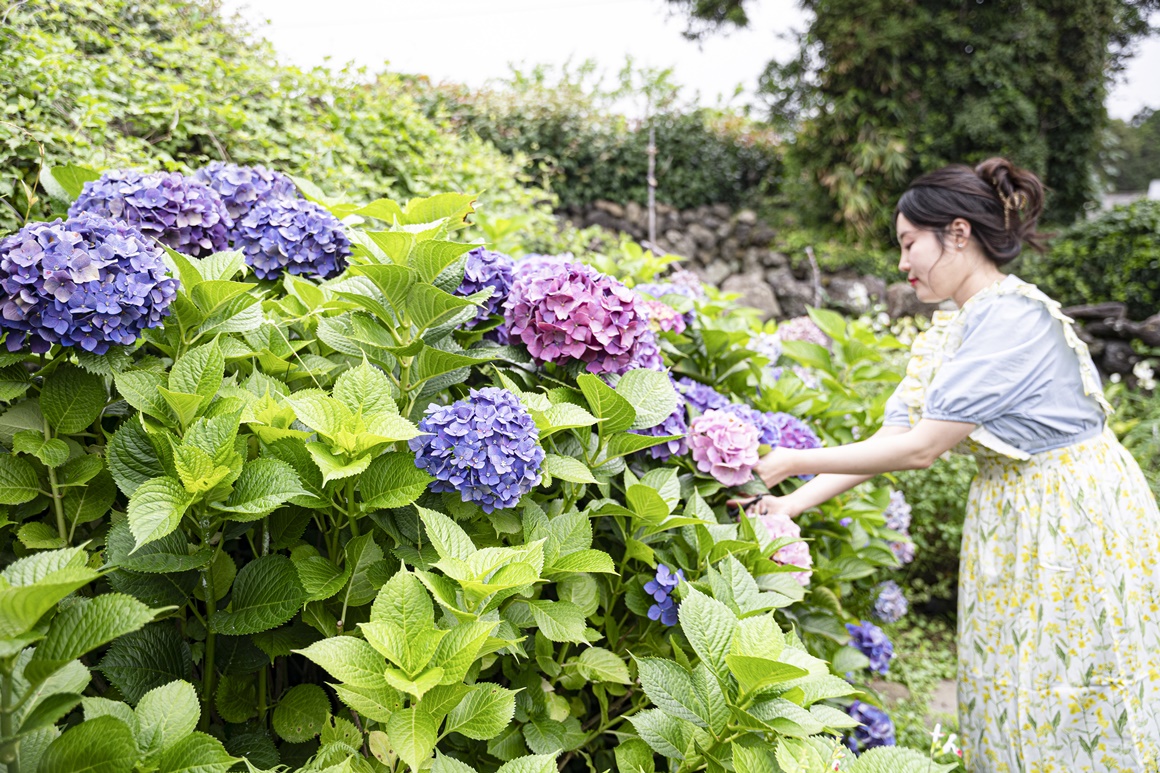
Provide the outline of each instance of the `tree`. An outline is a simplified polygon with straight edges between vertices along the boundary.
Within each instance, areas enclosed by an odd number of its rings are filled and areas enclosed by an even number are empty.
[[[1131,53],[1131,43],[1150,31],[1147,14],[1160,7],[1160,0],[979,0],[950,3],[933,0],[800,0],[814,18],[799,38],[799,53],[788,63],[769,62],[760,87],[772,120],[797,132],[787,159],[787,179],[797,180],[789,193],[813,222],[835,221],[862,236],[885,237],[893,202],[913,176],[952,161],[975,162],[1000,153],[1042,174],[1051,190],[1049,217],[1058,222],[1071,222],[1093,197],[1100,138],[1108,122],[1103,104],[1109,82]],[[745,22],[744,0],[668,0],[690,15],[689,36]]]
[[[1104,167],[1109,181],[1115,191],[1146,191],[1152,179],[1160,179],[1160,111],[1145,107],[1129,122],[1114,119],[1109,127],[1111,135],[1105,150]]]

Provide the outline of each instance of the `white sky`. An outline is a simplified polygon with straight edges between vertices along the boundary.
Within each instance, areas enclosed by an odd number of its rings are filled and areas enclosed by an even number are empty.
[[[794,0],[761,0],[750,8],[751,22],[749,29],[710,36],[699,46],[682,38],[684,18],[670,13],[671,5],[663,0],[327,0],[222,0],[226,11],[239,10],[274,46],[284,60],[305,68],[326,63],[335,67],[351,61],[377,71],[387,65],[392,71],[425,74],[435,81],[453,81],[475,86],[509,73],[508,63],[557,64],[594,59],[607,71],[609,85],[629,53],[640,67],[674,68],[674,80],[685,87],[687,98],[698,92],[703,104],[714,104],[719,94],[729,98],[739,82],[750,92],[768,59],[787,60],[795,48],[783,35],[794,27],[804,27],[805,17]],[[1107,105],[1111,116],[1128,119],[1145,106],[1160,108],[1160,38],[1153,37],[1138,45],[1138,53],[1111,92]]]

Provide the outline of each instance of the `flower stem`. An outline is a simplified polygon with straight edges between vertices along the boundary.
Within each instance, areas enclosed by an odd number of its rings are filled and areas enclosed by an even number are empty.
[[[12,699],[12,684],[13,678],[11,673],[5,671],[0,673],[0,738],[11,738],[13,734],[12,720],[15,707],[11,705]],[[20,773],[19,750],[19,741],[13,741],[11,746],[5,749],[0,758],[0,763],[6,764],[9,773]]]
[[[48,475],[54,506],[59,535],[66,548],[70,542],[70,537],[65,518],[62,498],[58,485],[55,470],[52,466],[45,465],[48,469]],[[52,429],[47,418],[43,418],[44,436],[46,443],[52,439]]]
[[[355,476],[347,477],[346,484],[346,511],[352,539],[359,536],[359,531],[357,523],[357,509],[355,503]]]

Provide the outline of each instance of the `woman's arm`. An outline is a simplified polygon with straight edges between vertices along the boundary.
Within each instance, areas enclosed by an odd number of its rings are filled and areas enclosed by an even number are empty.
[[[922,419],[913,429],[887,433],[881,431],[865,441],[836,447],[797,450],[778,447],[759,461],[754,470],[768,486],[773,486],[791,476],[807,474],[837,474],[850,477],[851,486],[880,473],[909,469],[927,468],[942,454],[964,439],[976,428],[975,424]],[[838,482],[822,484],[836,487]]]

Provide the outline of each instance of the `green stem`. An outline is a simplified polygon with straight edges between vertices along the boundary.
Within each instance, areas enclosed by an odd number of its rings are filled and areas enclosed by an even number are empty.
[[[66,546],[70,543],[71,536],[66,523],[61,496],[54,467],[48,466],[48,475],[55,512],[59,536]],[[52,430],[47,418],[43,418],[44,436],[46,442],[52,439]]]
[[[203,663],[203,687],[202,696],[204,704],[200,720],[201,728],[204,731],[208,729],[214,693],[215,648],[216,640],[214,629],[214,613],[216,605],[213,575],[213,565],[218,557],[216,551],[203,572],[204,589],[206,598],[206,648]],[[208,543],[210,534],[203,534],[203,542]]]
[[[355,476],[347,477],[346,484],[346,511],[352,539],[359,536],[359,530],[357,524],[357,509],[355,503]]]
[[[11,738],[13,734],[12,715],[15,709],[11,704],[12,694],[12,676],[9,672],[0,673],[0,738]],[[19,754],[19,742],[13,741],[11,747],[4,750],[0,763],[4,763],[10,773],[20,773]]]
[[[268,678],[269,666],[263,666],[259,672],[258,697],[258,720],[263,729],[266,725],[267,702],[268,684]]]

